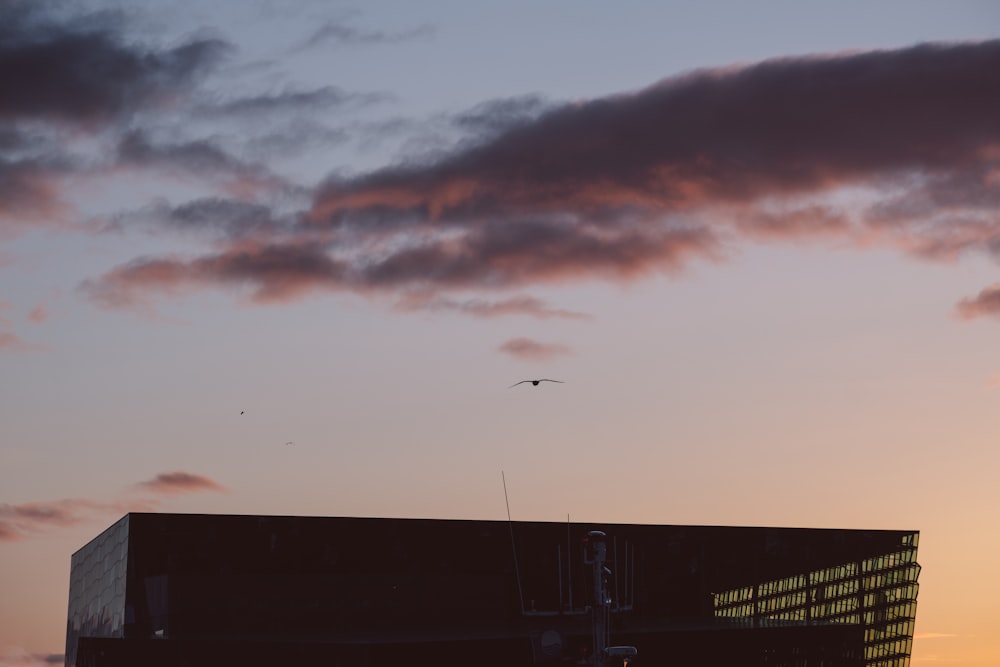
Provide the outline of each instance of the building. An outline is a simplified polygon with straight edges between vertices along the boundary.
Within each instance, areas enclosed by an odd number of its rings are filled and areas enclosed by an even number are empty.
[[[595,648],[594,627],[599,620],[604,643],[638,647],[634,665],[700,664],[901,666],[909,664],[919,575],[917,531],[814,529],[367,518],[161,514],[133,513],[123,517],[72,556],[67,632],[66,665],[78,667],[241,665],[523,665],[586,662]]]

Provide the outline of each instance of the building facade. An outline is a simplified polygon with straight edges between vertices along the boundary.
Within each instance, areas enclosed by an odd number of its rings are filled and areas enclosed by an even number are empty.
[[[697,664],[903,666],[909,663],[919,575],[916,531],[812,529],[326,517],[200,515],[130,513],[72,555],[67,632],[66,665],[77,667],[242,664],[405,665],[422,663],[505,666],[593,662],[595,621],[609,644],[636,646],[635,665]],[[595,568],[595,535],[601,535],[601,566]]]

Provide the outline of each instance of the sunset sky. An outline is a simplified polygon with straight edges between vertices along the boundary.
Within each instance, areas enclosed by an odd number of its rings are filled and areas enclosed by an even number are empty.
[[[62,664],[71,554],[128,511],[505,519],[503,470],[513,519],[920,530],[920,590],[912,665],[1000,665],[1000,530],[1000,2],[985,1],[693,2],[228,1],[0,0],[0,667]],[[529,378],[558,378],[557,383],[510,385]]]

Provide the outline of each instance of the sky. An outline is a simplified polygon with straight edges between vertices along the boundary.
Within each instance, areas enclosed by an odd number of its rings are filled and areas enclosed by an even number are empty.
[[[375,2],[0,0],[0,667],[62,664],[71,554],[128,511],[491,519],[511,518],[525,520],[919,530],[921,575],[912,665],[1000,664],[1000,575],[996,573],[1000,395],[1000,4],[989,1],[778,2]]]

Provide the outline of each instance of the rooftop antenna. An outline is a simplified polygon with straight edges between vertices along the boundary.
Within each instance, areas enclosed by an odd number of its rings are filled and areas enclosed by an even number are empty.
[[[514,562],[515,574],[517,582],[520,608],[522,615],[525,611],[523,593],[519,572],[518,559],[515,542],[513,527],[510,510],[504,471],[501,470],[506,506],[508,518],[508,523],[510,531],[513,556]]]
[[[603,531],[591,530],[584,539],[584,564],[592,565],[593,573],[594,604],[592,611],[593,667],[605,667],[612,664],[626,666],[637,654],[637,649],[633,646],[609,646],[610,632],[610,614],[612,599],[608,586],[608,576],[612,575],[612,571],[605,566],[607,559],[607,535]]]

